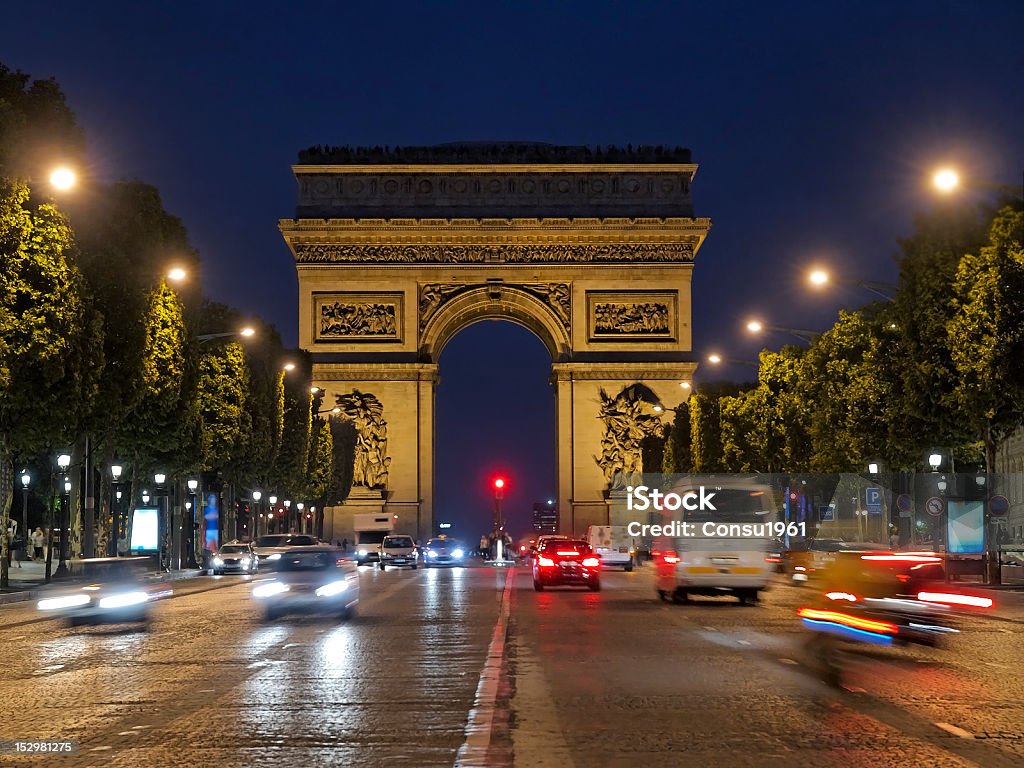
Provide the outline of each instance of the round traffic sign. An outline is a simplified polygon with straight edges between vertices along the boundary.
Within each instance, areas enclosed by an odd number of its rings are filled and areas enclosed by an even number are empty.
[[[933,516],[941,516],[945,509],[945,502],[943,498],[939,497],[929,497],[926,503],[926,511]]]
[[[989,502],[989,509],[992,514],[997,516],[1006,514],[1008,512],[1010,504],[1006,496],[998,495],[992,497]]]
[[[912,497],[908,494],[900,494],[897,498],[896,504],[898,509],[903,512],[909,512],[912,508]]]

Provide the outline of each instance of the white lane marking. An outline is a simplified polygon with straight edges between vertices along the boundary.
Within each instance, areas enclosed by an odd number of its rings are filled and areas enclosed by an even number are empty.
[[[748,646],[751,645],[751,642],[746,640],[740,639],[736,641],[740,644]]]
[[[126,730],[128,731],[123,731],[118,733],[119,736],[133,735],[138,735],[138,731],[134,730]]]
[[[705,626],[704,629],[711,632],[715,632],[717,631],[715,627],[709,626]]]
[[[91,748],[89,751],[94,752],[110,750],[113,748],[110,746],[96,746],[98,747]]]
[[[865,693],[866,691],[864,688],[856,686],[850,685],[842,685],[843,689],[850,693]]]
[[[472,768],[476,766],[486,767],[492,731],[501,667],[504,660],[511,595],[516,570],[510,569],[506,573],[506,578],[497,620],[478,685],[472,708],[465,728],[466,738],[458,753],[454,768]]]
[[[148,729],[154,727],[150,725],[135,725],[137,726],[132,726],[132,729],[135,730]]]
[[[516,671],[515,692],[512,703],[516,719],[512,735],[515,763],[533,768],[575,768],[573,756],[561,728],[558,709],[551,694],[550,684],[538,657],[518,636],[515,640]]]
[[[967,739],[974,739],[975,737],[972,733],[948,723],[936,722],[935,725],[941,729],[955,736]]]
[[[792,659],[786,658],[779,658],[779,661],[785,664],[794,665],[798,665],[798,662]]]

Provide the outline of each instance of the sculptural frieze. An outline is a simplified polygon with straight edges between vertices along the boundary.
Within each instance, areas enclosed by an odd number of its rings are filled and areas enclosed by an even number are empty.
[[[593,304],[593,329],[595,334],[666,335],[671,334],[670,319],[670,309],[668,304],[659,302],[602,302]]]
[[[320,338],[356,336],[397,336],[398,308],[395,303],[343,302],[337,301],[320,304],[319,333]]]
[[[686,263],[694,260],[693,246],[689,243],[575,244],[571,243],[542,244],[474,245],[406,245],[318,244],[296,243],[294,249],[297,263],[364,263],[368,264],[397,263],[424,264],[477,263]]]
[[[599,390],[599,408],[598,417],[604,424],[604,434],[601,441],[601,455],[593,457],[603,472],[607,490],[617,490],[642,483],[643,470],[642,443],[645,438],[653,436],[662,437],[664,429],[660,413],[657,409],[659,399],[650,388],[639,382],[626,387],[615,397],[610,397],[603,388]]]
[[[373,489],[386,489],[391,459],[387,454],[387,423],[383,416],[383,405],[375,395],[354,390],[350,393],[336,396],[336,404],[341,410],[343,416],[353,422],[356,434],[356,442],[352,485]]]

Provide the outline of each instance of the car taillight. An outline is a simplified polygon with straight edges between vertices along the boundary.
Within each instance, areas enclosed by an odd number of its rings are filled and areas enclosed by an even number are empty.
[[[674,552],[665,552],[663,558],[665,563],[674,564],[679,563],[681,558],[677,556]]]
[[[553,567],[555,562],[551,559],[546,557],[540,556],[538,559],[538,565],[542,567]]]
[[[768,556],[766,557],[765,558],[765,562],[772,563],[779,563],[781,558],[773,556]]]
[[[952,605],[957,605],[986,608],[991,608],[994,603],[991,598],[978,596],[955,593],[950,593],[928,592],[924,591],[917,594],[918,599],[927,602],[931,602]]]
[[[598,567],[600,564],[600,560],[594,557],[585,558],[582,562],[583,567]]]
[[[557,556],[575,556],[580,553],[576,550],[569,551],[557,551]]]

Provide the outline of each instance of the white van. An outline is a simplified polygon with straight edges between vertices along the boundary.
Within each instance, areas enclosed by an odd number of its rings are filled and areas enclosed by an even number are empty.
[[[683,496],[690,491],[699,496],[698,489],[703,485],[716,509],[666,512],[664,523],[675,521],[686,522],[691,535],[664,536],[657,539],[655,547],[660,552],[656,562],[657,593],[662,600],[687,603],[690,595],[735,596],[742,603],[758,599],[758,593],[770,584],[773,564],[768,562],[768,553],[773,540],[769,525],[778,521],[778,511],[773,492],[769,486],[757,483],[756,479],[740,475],[698,476],[689,477],[685,484],[675,486],[669,491]]]
[[[634,560],[636,549],[634,538],[628,534],[628,526],[607,526],[588,526],[586,539],[590,546],[600,557],[602,566],[622,566],[626,572],[633,570]]]

